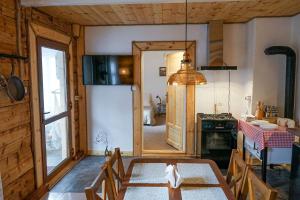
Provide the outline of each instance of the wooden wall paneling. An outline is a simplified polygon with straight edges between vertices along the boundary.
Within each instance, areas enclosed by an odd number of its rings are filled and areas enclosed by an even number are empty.
[[[23,175],[22,171],[24,171],[23,168],[24,165],[29,166],[29,165],[32,166],[30,169],[33,169],[33,160],[31,149],[31,148],[27,146],[28,147],[24,147],[22,151],[23,152],[22,154],[19,152],[12,153],[7,157],[3,159],[0,160],[0,168],[2,175],[3,180],[5,178],[3,177],[8,177],[11,179],[13,178],[14,180],[18,178],[22,175]],[[18,173],[14,173],[17,169]]]
[[[66,23],[66,22],[61,20],[60,16],[54,17],[52,16],[54,15],[45,13],[33,8],[34,9],[30,9],[30,16],[31,21],[37,24],[46,26],[52,29],[70,36],[71,34],[72,36],[72,28],[71,24]]]
[[[78,110],[79,120],[78,124],[79,126],[80,149],[85,154],[87,154],[88,147],[87,146],[87,137],[88,139],[87,132],[87,124],[86,95],[86,89],[84,85],[83,84],[82,61],[82,57],[85,53],[85,31],[84,27],[81,26],[79,30],[79,36],[77,39],[77,78],[78,94],[79,98],[78,102],[79,106]]]
[[[2,90],[0,93],[0,161],[0,169],[2,177],[4,193],[5,199],[12,199],[17,200],[25,198],[30,193],[34,191],[34,176],[33,155],[31,149],[31,137],[30,116],[29,97],[30,93],[26,94],[25,99],[19,102],[13,102],[8,98],[6,93]],[[21,10],[19,6],[19,1],[3,0],[0,3],[1,7],[0,12],[0,53],[17,54],[22,55],[24,50],[26,49],[26,40],[22,39],[23,35],[22,22],[23,22]],[[25,73],[26,63],[14,61],[16,67],[15,74],[21,77],[26,87],[28,87],[28,77]],[[0,70],[7,78],[11,72],[11,67],[12,61],[9,59],[0,59]],[[31,183],[27,183],[30,179]]]
[[[33,182],[34,173],[34,169],[32,169],[28,171],[18,179],[11,183],[8,187],[4,188],[4,199],[7,200],[22,200],[26,198],[28,194],[29,194],[35,189],[34,180]]]
[[[16,53],[16,33],[16,24],[15,26],[16,21],[15,17],[5,16],[2,12],[2,16],[0,13],[0,30],[1,32],[0,36],[1,52],[4,53]],[[1,10],[6,10],[5,7]]]
[[[31,159],[29,158],[32,157],[31,150],[31,148],[27,149],[28,148],[24,148],[22,152],[24,152],[24,155],[23,153],[21,154],[17,151],[13,152],[8,156],[10,157],[5,157],[2,159],[0,159],[0,168],[2,175],[8,172],[12,169],[14,168],[18,168],[18,165],[21,160]],[[20,131],[16,131],[14,132],[18,132]]]
[[[27,104],[25,103],[29,104],[29,95],[26,95],[24,99],[21,101],[15,102],[17,101],[12,101],[8,96],[5,90],[0,90],[0,108],[21,104]],[[24,82],[24,86],[27,87],[28,87],[28,82]],[[1,63],[0,65],[2,66]]]
[[[13,106],[9,106],[0,108],[0,114],[1,118],[0,123],[0,132],[7,131],[24,124],[30,123],[30,110],[28,102],[23,104],[18,104]]]
[[[134,57],[134,87],[135,87],[133,95],[133,126],[134,134],[133,132],[134,142],[134,146],[133,148],[135,157],[142,155],[142,138],[143,127],[142,120],[142,95],[141,86],[142,82],[141,75],[141,59],[142,51],[180,50],[185,50],[185,41],[143,41],[139,42],[135,40],[132,45],[132,53]],[[186,118],[186,155],[190,156],[195,154],[194,141],[195,143],[195,86],[187,86],[187,94],[186,107],[187,111]],[[196,67],[196,41],[187,41],[188,52],[192,59],[192,65]],[[156,153],[161,153],[160,151],[156,151]],[[148,150],[144,153],[149,152]]]
[[[19,152],[23,148],[27,147],[31,147],[31,133],[29,124],[28,123],[21,126],[1,132],[0,155],[0,159],[4,159],[8,157],[11,153],[12,154]]]
[[[20,0],[15,0],[16,4],[16,39],[17,51],[17,55],[22,56],[23,56],[23,51],[22,34],[21,36],[22,28],[21,24],[22,22],[22,16],[21,9]],[[18,65],[19,69],[19,74],[22,80],[23,79],[24,79],[25,70],[24,67],[24,62],[25,61],[21,60],[16,61],[20,64]]]
[[[35,174],[42,174],[41,151],[34,151],[36,159],[33,159],[33,150],[41,149],[40,125],[38,89],[38,80],[36,76],[37,72],[36,51],[28,51],[36,48],[35,34],[38,33],[44,34],[49,33],[61,42],[67,41],[65,35],[70,38],[71,34],[71,24],[66,23],[62,20],[56,18],[32,8],[19,8],[19,0],[0,0],[0,53],[17,54],[25,56],[30,56],[30,66],[28,61],[22,62],[16,62],[16,74],[21,76],[25,86],[29,88],[23,101],[17,102],[12,102],[3,90],[0,91],[0,169],[4,186],[4,191],[5,199],[11,199],[16,200],[23,199],[29,194],[33,193],[35,188],[44,184],[42,176],[35,176]],[[9,76],[11,69],[11,59],[0,59],[0,73]],[[28,26],[28,22],[34,22],[33,29],[32,26]],[[78,108],[75,115],[74,119],[78,119]],[[75,120],[75,126],[78,127],[78,120]],[[45,27],[51,29],[56,31],[48,31]],[[42,25],[42,27],[35,27],[35,25]],[[77,90],[77,83],[73,89]],[[70,39],[66,43],[70,43]],[[77,78],[73,80],[77,82]]]
[[[32,169],[33,169],[34,165],[33,164],[33,157],[31,156],[27,158],[22,160],[18,160],[18,166],[16,167],[10,168],[10,170],[6,172],[4,176],[2,176],[2,180],[3,186],[6,186],[13,182],[17,179],[19,178],[28,171]],[[31,154],[30,147],[26,147],[27,149],[28,150],[23,152],[27,152]],[[34,182],[34,179],[30,180],[33,182]],[[30,136],[29,139],[31,139]],[[32,178],[34,178],[33,176]]]

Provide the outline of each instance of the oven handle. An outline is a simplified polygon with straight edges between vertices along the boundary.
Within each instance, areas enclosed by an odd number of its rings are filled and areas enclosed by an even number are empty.
[[[224,127],[215,127],[215,129],[224,129]]]
[[[232,129],[224,129],[226,130],[222,129],[217,129],[203,130],[202,128],[202,132],[209,132],[207,133],[216,132],[224,132],[231,133],[232,131]]]

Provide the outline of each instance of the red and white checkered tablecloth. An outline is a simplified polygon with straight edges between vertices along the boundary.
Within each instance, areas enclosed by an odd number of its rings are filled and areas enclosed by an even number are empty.
[[[241,130],[245,136],[249,138],[255,142],[258,146],[258,150],[262,150],[266,147],[275,148],[292,148],[292,146],[294,139],[294,135],[290,134],[287,130],[287,129],[283,127],[279,127],[278,129],[272,130],[265,130],[257,126],[251,124],[242,120],[239,120],[239,130]]]

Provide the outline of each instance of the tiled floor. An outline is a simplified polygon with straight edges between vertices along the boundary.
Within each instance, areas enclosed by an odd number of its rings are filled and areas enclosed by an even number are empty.
[[[51,192],[62,193],[80,193],[84,192],[84,188],[90,186],[94,179],[98,174],[102,165],[104,162],[104,157],[96,156],[88,156],[83,160],[78,163],[61,181],[52,188]]]
[[[84,192],[84,188],[90,185],[97,174],[101,166],[104,161],[104,157],[94,156],[89,156],[83,160],[60,181],[42,200],[81,200],[85,200]],[[268,174],[267,178],[270,185],[278,191],[278,196],[277,200],[300,200],[300,178],[294,182],[289,179],[289,171],[283,168],[279,167],[275,167],[274,169],[268,169]],[[128,158],[123,161],[126,169],[131,159]],[[255,171],[259,176],[260,172],[260,168],[255,166]]]

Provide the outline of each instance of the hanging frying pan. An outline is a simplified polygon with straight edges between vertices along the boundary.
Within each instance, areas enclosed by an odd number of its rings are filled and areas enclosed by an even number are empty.
[[[6,89],[7,83],[7,81],[5,77],[1,74],[0,75],[0,89]]]
[[[6,88],[7,93],[10,98],[14,101],[20,101],[24,99],[25,95],[25,88],[23,83],[21,79],[18,77],[14,75],[15,65],[14,67],[14,63],[12,60],[12,69],[10,77],[7,79]]]

